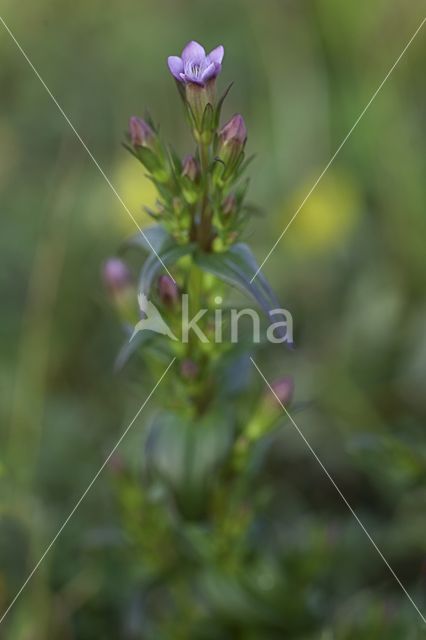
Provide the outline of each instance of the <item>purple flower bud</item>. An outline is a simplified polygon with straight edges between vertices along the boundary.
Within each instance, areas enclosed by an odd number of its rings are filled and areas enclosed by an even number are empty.
[[[291,401],[294,391],[294,382],[291,376],[286,376],[273,382],[271,386],[273,391],[268,390],[268,395],[276,404],[277,397],[283,405],[288,405]]]
[[[235,194],[232,193],[227,196],[223,202],[222,207],[222,212],[225,217],[227,217],[235,213],[237,209],[237,199]]]
[[[105,286],[113,294],[118,293],[127,288],[132,282],[132,278],[130,270],[124,262],[118,258],[110,258],[103,264],[102,275]]]
[[[180,57],[171,55],[168,59],[168,66],[170,71],[177,81],[186,84],[191,83],[199,85],[204,87],[208,82],[213,80],[218,76],[221,71],[221,67],[224,54],[224,50],[223,46],[219,46],[214,49],[207,55],[204,48],[198,42],[192,41],[185,46]]]
[[[226,123],[219,133],[218,156],[225,166],[225,170],[219,177],[219,185],[221,180],[224,180],[225,184],[227,179],[234,175],[240,164],[243,157],[245,144],[247,139],[247,129],[243,117],[237,114],[232,117],[230,121]],[[220,172],[219,167],[217,164],[217,176]]]
[[[197,180],[199,173],[199,167],[197,162],[192,155],[189,155],[184,159],[182,171],[182,176],[187,176],[193,183]]]
[[[237,143],[241,148],[245,145],[247,138],[247,131],[244,119],[240,114],[236,114],[224,125],[219,134],[220,142],[224,145],[231,143]]]
[[[161,275],[158,280],[158,289],[161,300],[165,306],[170,307],[174,306],[177,302],[179,298],[179,290],[177,284],[173,281],[171,277],[167,275]]]
[[[197,364],[193,361],[189,359],[186,359],[182,361],[180,369],[182,377],[189,380],[192,380],[196,378],[199,372],[199,368]]]
[[[155,139],[155,134],[153,130],[148,123],[144,120],[135,116],[131,116],[129,123],[129,132],[131,140],[132,145],[137,147],[138,146],[151,148]]]

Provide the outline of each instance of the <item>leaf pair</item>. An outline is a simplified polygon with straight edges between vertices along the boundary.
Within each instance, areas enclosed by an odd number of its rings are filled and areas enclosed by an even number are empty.
[[[171,412],[162,412],[156,416],[148,429],[144,453],[144,468],[150,478],[162,482],[171,492],[178,508],[185,517],[195,519],[202,517],[207,507],[207,501],[214,482],[217,470],[224,461],[232,443],[233,425],[229,412],[217,411],[193,421]]]
[[[250,248],[245,243],[237,243],[228,250],[220,253],[207,253],[197,249],[195,244],[179,245],[165,230],[158,226],[154,226],[145,230],[145,239],[141,234],[132,238],[128,244],[141,247],[151,252],[142,268],[139,281],[139,290],[148,296],[152,287],[154,280],[163,267],[158,255],[166,266],[170,266],[186,255],[192,254],[196,264],[203,270],[214,275],[225,283],[235,287],[253,299],[264,312],[269,320],[271,320],[271,312],[281,307],[266,278],[259,272],[252,283],[251,279],[258,270],[257,262]]]

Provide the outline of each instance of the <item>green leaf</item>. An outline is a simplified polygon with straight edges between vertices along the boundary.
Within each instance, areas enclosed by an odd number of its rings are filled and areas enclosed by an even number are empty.
[[[254,154],[245,159],[243,158],[241,164],[238,169],[236,173],[236,178],[234,179],[238,180],[244,173],[250,164],[252,163],[256,156]]]
[[[214,120],[214,128],[218,128],[219,127],[221,112],[223,105],[224,102],[227,96],[233,85],[233,82],[231,82],[219,100],[215,111]]]
[[[172,241],[171,237],[165,229],[160,225],[154,225],[143,229],[143,233],[140,231],[129,238],[122,244],[122,250],[132,247],[141,248],[150,253],[154,253],[154,249],[158,253],[160,252],[163,246]]]
[[[139,286],[139,291],[147,295],[148,295],[154,279],[160,271],[164,268],[176,263],[179,259],[193,252],[195,247],[195,244],[181,245],[176,244],[174,240],[171,240],[165,243],[156,254],[151,254],[145,262],[140,273]]]
[[[161,480],[171,491],[181,512],[188,518],[200,517],[206,509],[206,499],[215,479],[217,470],[226,458],[233,440],[233,420],[228,412],[216,411],[196,421],[186,420],[181,416],[170,412],[162,412],[155,417],[148,430],[145,443],[144,464],[146,472],[153,479]]]
[[[206,144],[210,143],[212,133],[214,129],[214,112],[213,107],[211,103],[207,103],[206,107],[205,107],[202,119],[201,128],[201,133],[202,139]]]
[[[173,169],[173,171],[176,177],[181,175],[182,167],[182,163],[180,158],[176,151],[172,147],[168,147],[168,152],[170,160],[171,165]]]
[[[193,252],[195,244],[181,245],[177,244],[170,234],[160,225],[154,225],[144,230],[144,235],[138,233],[127,240],[123,248],[134,247],[141,248],[150,253],[141,270],[139,282],[139,290],[147,296],[151,288],[152,283],[157,274],[166,266],[174,264],[182,257]]]
[[[223,281],[237,288],[252,297],[263,310],[269,318],[269,311],[280,307],[279,303],[270,286],[266,279],[260,271],[254,282],[249,282],[258,269],[257,263],[249,247],[243,243],[237,243],[226,252],[220,253],[203,253],[199,252],[195,254],[195,261],[199,266],[203,270],[213,274]]]
[[[186,106],[187,104],[185,89],[181,81],[175,80],[175,82],[179,95],[180,96],[182,100],[184,105]]]
[[[150,148],[146,147],[138,146],[136,150],[136,154],[138,158],[148,171],[154,174],[162,168],[162,164],[159,158]]]
[[[124,367],[135,352],[145,343],[152,339],[152,333],[144,331],[139,331],[130,342],[129,340],[131,333],[129,335],[126,339],[119,351],[116,357],[114,365],[114,371],[118,372]]]

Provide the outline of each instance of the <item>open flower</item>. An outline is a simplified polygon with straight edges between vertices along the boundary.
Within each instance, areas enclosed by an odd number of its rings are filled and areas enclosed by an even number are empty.
[[[219,46],[213,49],[207,56],[204,49],[198,42],[190,41],[183,50],[181,57],[171,55],[168,59],[168,65],[171,73],[178,81],[186,84],[191,83],[204,86],[210,81],[216,78],[221,71],[221,65],[224,54],[224,50],[223,46]]]

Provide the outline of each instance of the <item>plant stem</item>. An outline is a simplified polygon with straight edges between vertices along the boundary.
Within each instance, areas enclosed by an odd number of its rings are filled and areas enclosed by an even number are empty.
[[[208,174],[209,162],[209,150],[208,145],[200,141],[199,146],[199,150],[201,167],[203,184],[203,196],[201,206],[201,214],[198,239],[201,247],[205,250],[209,250],[211,241],[211,215],[209,209],[209,178]]]
[[[191,317],[196,315],[199,311],[203,304],[204,284],[204,276],[203,272],[193,260],[189,271],[188,280],[189,310]],[[187,347],[187,357],[197,363],[197,365],[203,369],[206,363],[206,356],[200,353],[198,337],[192,332],[189,336]],[[202,415],[208,403],[209,397],[204,383],[197,388],[196,392],[191,395],[190,401],[194,408],[197,415]]]
[[[192,261],[190,268],[188,280],[189,307],[189,311],[192,316],[196,315],[200,309],[201,305],[202,305],[203,273],[196,263]],[[188,350],[188,356],[193,358],[197,345],[197,338],[193,332],[189,335]]]

